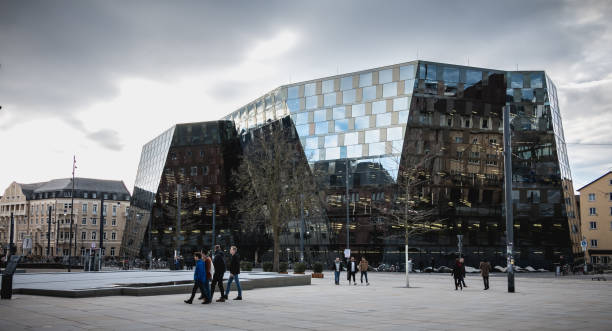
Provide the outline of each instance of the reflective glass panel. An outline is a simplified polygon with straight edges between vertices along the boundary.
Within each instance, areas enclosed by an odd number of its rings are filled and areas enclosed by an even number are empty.
[[[328,123],[326,122],[319,122],[315,124],[315,134],[324,134],[328,133],[329,127]]]
[[[385,114],[380,114],[376,116],[376,126],[379,127],[387,126],[391,125],[391,113],[383,113]]]
[[[531,88],[543,88],[543,74],[541,73],[531,73]]]
[[[340,82],[342,92],[353,88],[352,83],[353,85],[353,77],[351,76],[347,76],[349,77],[343,77]]]
[[[447,82],[458,82],[459,80],[459,70],[458,68],[448,67],[444,67],[443,70],[443,80]]]
[[[347,146],[347,157],[352,158],[361,157],[362,155],[363,150],[362,149],[362,145],[349,145],[351,146]]]
[[[392,81],[392,69],[387,69],[379,71],[379,79],[378,83],[381,84],[387,83]]]
[[[376,130],[369,130],[365,132],[365,142],[368,143],[379,142],[380,140],[380,130],[378,129],[374,129]]]
[[[409,115],[408,111],[400,111],[399,114],[399,123],[403,124],[408,122],[408,115]]]
[[[399,140],[403,138],[402,133],[402,127],[395,127],[391,128],[388,128],[387,131],[387,141]]]
[[[521,88],[522,96],[522,101],[530,102],[533,101],[534,97],[534,93],[533,89],[529,88],[523,88],[522,90]]]
[[[318,100],[318,96],[315,95],[313,96],[306,97],[306,109],[313,109],[317,107]]]
[[[338,147],[335,147],[331,148],[326,148],[325,152],[326,154],[325,159],[328,160],[339,159],[340,157],[340,148]]]
[[[397,82],[392,82],[383,85],[383,97],[393,97],[397,95]]]
[[[403,138],[402,140],[398,140],[392,141],[392,152],[395,153],[400,153],[402,152],[403,142]]]
[[[300,113],[293,115],[292,115],[295,125],[299,125],[306,124],[308,121],[308,112],[304,112],[306,113]]]
[[[523,86],[523,74],[514,72],[509,74],[511,74],[511,88],[522,88]]]
[[[424,79],[432,80],[436,80],[436,65],[432,64],[430,64],[420,63],[419,74],[419,78]]]
[[[318,139],[317,137],[313,137],[311,138],[307,138],[306,140],[306,144],[305,148],[308,149],[317,149],[318,147]]]
[[[338,135],[328,135],[330,136],[325,136],[324,148],[325,147],[337,147],[338,145]]]
[[[331,80],[327,80],[322,82],[322,93],[329,93],[334,91],[334,81],[332,78]]]
[[[408,108],[408,98],[406,97],[400,97],[402,98],[397,98],[393,100],[393,111],[397,111],[404,110]]]
[[[333,118],[334,120],[339,119],[343,119],[346,117],[346,113],[344,105],[340,107],[337,107],[333,108]]]
[[[372,102],[372,114],[378,114],[386,112],[386,101],[384,100],[379,100],[381,101]]]
[[[369,144],[369,156],[382,155],[386,154],[385,153],[385,142],[380,142],[376,143],[373,143]]]
[[[324,95],[324,106],[329,107],[335,105],[336,105],[336,94],[334,91],[333,93],[329,93]]]
[[[344,137],[344,145],[346,145],[346,146],[358,144],[358,132],[349,132],[351,133],[346,133]]]
[[[400,69],[400,80],[414,79],[415,77],[415,66],[413,65],[407,65],[405,66],[401,66]]]
[[[304,91],[305,96],[312,96],[316,94],[316,83],[308,83],[310,84],[305,84],[305,93]]]
[[[288,100],[287,101],[287,106],[289,109],[291,113],[293,113],[299,111],[300,103],[300,99],[290,99]]]
[[[476,84],[482,80],[482,72],[477,70],[466,70],[466,83],[470,85]]]
[[[314,122],[321,122],[326,120],[326,111],[325,109],[321,109],[314,112]]]
[[[360,75],[359,80],[359,87],[364,87],[373,85],[372,84],[372,74],[370,71],[369,73],[365,73]]]
[[[376,86],[369,86],[363,88],[363,101],[365,101],[372,100],[376,98]]]
[[[287,98],[290,99],[294,99],[299,97],[299,86],[295,86],[287,88],[288,94]]]
[[[405,86],[404,93],[407,94],[412,94],[414,90],[415,84],[415,80],[406,80],[405,82]]]
[[[296,126],[296,130],[299,136],[308,136],[309,134],[309,124],[304,124],[306,125],[300,125]]]
[[[369,128],[369,123],[370,121],[369,116],[362,116],[364,117],[359,117],[355,118],[355,129],[364,129]]]
[[[352,90],[347,90],[343,92],[343,103],[346,104],[354,103],[356,98],[356,90],[354,89],[350,89]]]
[[[348,119],[343,119],[339,120],[336,120],[334,126],[335,124],[335,132],[344,132],[348,130]]]
[[[364,116],[365,114],[365,105],[363,104],[354,104],[356,105],[352,105],[351,112],[352,117],[357,117]]]
[[[306,157],[309,162],[319,161],[319,150],[317,149],[313,150],[305,150]]]

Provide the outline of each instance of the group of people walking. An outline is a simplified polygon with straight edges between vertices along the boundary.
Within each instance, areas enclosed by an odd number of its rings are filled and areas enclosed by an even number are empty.
[[[462,289],[467,286],[465,283],[465,276],[466,274],[464,258],[457,258],[453,266],[452,271],[452,275],[454,279],[455,289],[456,290]],[[491,265],[486,259],[480,263],[479,267],[481,275],[483,278],[484,290],[489,290],[489,274],[491,270]]]
[[[236,246],[232,246],[230,249],[231,258],[229,267],[230,275],[228,279],[227,286],[224,292],[223,279],[226,269],[226,265],[223,252],[218,244],[216,245],[214,255],[212,260],[207,252],[194,252],[195,265],[194,276],[194,284],[190,298],[184,302],[191,305],[198,289],[200,289],[201,295],[200,300],[204,300],[201,304],[211,304],[215,289],[218,286],[221,296],[216,302],[222,302],[227,301],[232,282],[235,281],[238,295],[234,300],[242,300],[242,291],[239,278],[240,270],[240,258],[237,252]],[[214,274],[210,273],[214,266]]]
[[[356,278],[355,278],[357,271],[360,271],[361,281],[362,285],[364,277],[366,281],[366,286],[370,285],[367,272],[369,267],[368,262],[363,256],[360,262],[356,262],[355,257],[351,257],[346,266],[347,275],[347,279],[350,286],[352,277],[353,284],[357,286]],[[336,258],[333,265],[334,270],[335,282],[336,285],[340,285],[340,275],[343,270],[344,272],[344,266],[340,258]]]

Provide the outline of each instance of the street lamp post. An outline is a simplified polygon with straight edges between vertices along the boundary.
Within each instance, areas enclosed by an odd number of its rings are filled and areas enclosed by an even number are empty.
[[[72,180],[71,202],[70,209],[70,219],[69,238],[68,257],[69,255],[68,264],[68,272],[71,272],[71,268],[72,248],[72,239],[73,235],[72,228],[73,224],[74,204],[74,194],[75,180],[74,175],[75,167],[75,163],[73,163]],[[75,246],[76,244],[76,237],[75,239]]]
[[[51,253],[50,248],[51,230],[51,219],[52,207],[53,206],[49,205],[48,210],[48,223],[47,242],[47,256],[48,258]]]
[[[507,266],[508,288],[508,292],[512,293],[515,292],[513,248],[513,230],[514,226],[513,217],[512,186],[512,158],[511,143],[510,120],[510,107],[505,105],[503,112],[503,132],[504,154],[504,168],[505,190],[505,206],[506,228],[507,256]]]

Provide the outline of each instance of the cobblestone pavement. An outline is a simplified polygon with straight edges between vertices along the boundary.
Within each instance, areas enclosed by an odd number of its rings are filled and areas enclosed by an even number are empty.
[[[41,329],[57,330],[94,329],[136,330],[141,329],[208,330],[287,330],[292,329],[325,330],[369,329],[380,330],[565,330],[575,329],[596,330],[611,330],[612,281],[592,281],[588,279],[519,277],[516,282],[517,293],[506,293],[506,279],[502,277],[491,277],[491,290],[483,291],[480,277],[473,275],[467,277],[468,288],[455,292],[450,275],[412,275],[411,282],[414,288],[403,288],[403,275],[399,273],[379,273],[369,272],[371,286],[349,286],[344,278],[339,286],[333,285],[333,275],[327,272],[324,279],[313,279],[312,286],[260,289],[243,292],[244,300],[206,305],[182,303],[186,295],[173,295],[138,297],[121,296],[77,299],[16,295],[10,301],[0,300],[0,330]],[[237,294],[232,291],[230,299]]]

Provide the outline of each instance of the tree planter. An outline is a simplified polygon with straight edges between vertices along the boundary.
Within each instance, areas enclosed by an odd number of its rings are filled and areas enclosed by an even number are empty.
[[[294,272],[294,274],[304,274],[304,272]]]
[[[322,273],[312,273],[311,277],[314,278],[324,278],[324,274]]]
[[[277,272],[280,274],[288,274],[288,272]]]

